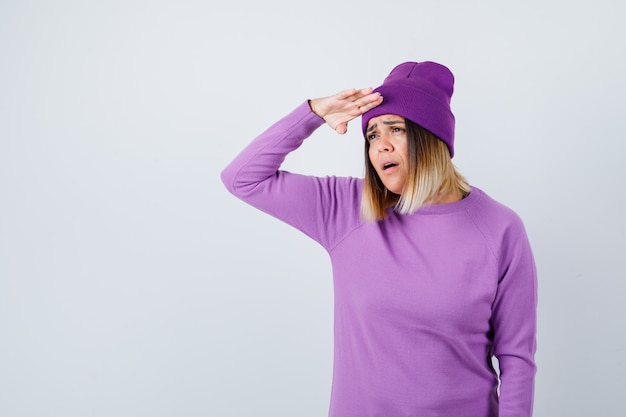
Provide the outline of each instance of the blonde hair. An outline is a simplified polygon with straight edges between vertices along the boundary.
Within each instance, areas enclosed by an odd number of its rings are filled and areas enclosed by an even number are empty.
[[[372,222],[384,219],[388,208],[393,207],[395,211],[401,214],[411,214],[439,197],[458,190],[464,195],[470,192],[470,187],[467,181],[458,171],[452,162],[449,150],[446,144],[431,132],[405,118],[406,127],[409,167],[408,174],[401,196],[388,191],[378,176],[369,158],[369,141],[365,140],[365,172],[363,190],[361,202],[361,213],[364,219]]]

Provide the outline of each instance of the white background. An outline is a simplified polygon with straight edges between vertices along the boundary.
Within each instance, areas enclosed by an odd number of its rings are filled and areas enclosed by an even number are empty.
[[[535,417],[625,416],[626,299],[624,189],[626,34],[617,1],[534,1],[518,2],[321,0],[315,1],[53,1],[3,0],[0,4],[0,416],[188,416],[326,416],[332,367],[332,277],[326,253],[309,238],[233,198],[218,180],[221,169],[256,135],[306,99],[352,87],[377,86],[395,64],[409,60],[436,60],[449,66],[457,77],[452,106],[457,118],[455,163],[472,182],[522,215],[534,249],[540,278],[539,341]],[[324,125],[285,165],[289,170],[318,175],[362,175],[362,139],[355,124],[343,138]]]

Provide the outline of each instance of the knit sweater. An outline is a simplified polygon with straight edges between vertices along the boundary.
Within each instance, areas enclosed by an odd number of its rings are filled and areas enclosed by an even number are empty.
[[[279,169],[286,155],[300,146],[323,122],[305,102],[254,140],[222,171],[222,179],[228,190],[240,199],[297,228],[322,245],[328,253],[332,264],[334,288],[334,365],[329,416],[337,417],[531,417],[535,368],[537,291],[535,265],[523,224],[517,215],[476,187],[461,201],[424,207],[410,215],[399,215],[390,208],[387,219],[373,223],[364,221],[359,214],[363,179],[328,176],[323,178],[290,173]],[[492,355],[499,359],[500,377],[492,365]]]

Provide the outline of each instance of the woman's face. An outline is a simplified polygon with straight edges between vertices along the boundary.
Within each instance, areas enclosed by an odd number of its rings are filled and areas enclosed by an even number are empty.
[[[388,190],[398,195],[402,193],[405,184],[408,176],[408,153],[406,129],[405,121],[403,117],[396,115],[389,114],[376,117],[369,120],[366,132],[366,139],[369,143],[369,150],[368,152],[370,161],[382,182]]]

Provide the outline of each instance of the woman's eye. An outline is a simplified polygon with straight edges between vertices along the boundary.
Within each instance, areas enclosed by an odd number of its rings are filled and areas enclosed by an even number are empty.
[[[375,134],[370,134],[372,135],[368,135],[368,141],[372,141],[373,140],[377,137],[376,136]]]

